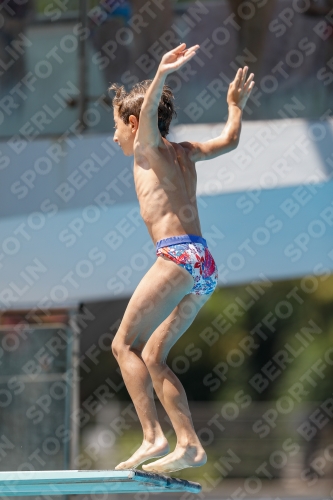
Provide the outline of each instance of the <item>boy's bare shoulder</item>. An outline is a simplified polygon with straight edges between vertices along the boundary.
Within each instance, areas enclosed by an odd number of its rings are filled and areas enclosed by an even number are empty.
[[[165,138],[162,138],[162,143],[161,147],[157,148],[153,148],[147,147],[141,149],[140,147],[135,148],[135,155],[136,159],[139,163],[144,164],[155,163],[158,158],[166,160],[168,162],[172,161],[172,162],[176,159],[181,165],[190,167],[195,165],[191,157],[191,153],[193,152],[193,145],[189,142],[182,142],[180,143],[172,142]]]
[[[195,162],[193,154],[195,150],[193,143],[185,141],[184,142],[176,143],[172,143],[177,153],[177,157],[181,158],[183,163],[184,163],[189,167],[195,167]]]
[[[184,171],[189,171],[195,174],[195,162],[192,160],[191,155],[193,149],[191,143],[185,142],[178,143],[172,142],[170,144],[174,151],[177,158],[177,162]]]
[[[169,142],[178,153],[189,157],[189,156],[193,150],[193,144],[185,141],[185,142],[176,143],[174,142]]]
[[[176,143],[176,144],[181,147],[185,150],[191,150],[193,148],[193,144],[191,142],[187,141],[182,141],[184,142]]]

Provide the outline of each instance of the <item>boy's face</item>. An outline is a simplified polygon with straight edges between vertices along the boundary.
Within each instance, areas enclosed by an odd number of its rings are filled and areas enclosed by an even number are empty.
[[[130,115],[129,120],[129,124],[126,125],[121,118],[118,113],[118,106],[115,106],[114,109],[115,133],[113,138],[114,142],[118,143],[121,148],[126,156],[132,156],[134,153],[134,141],[138,127],[138,121],[134,115]]]

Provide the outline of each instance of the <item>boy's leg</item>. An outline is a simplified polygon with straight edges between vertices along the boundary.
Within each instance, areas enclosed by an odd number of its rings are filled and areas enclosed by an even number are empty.
[[[166,358],[171,348],[179,338],[187,329],[193,321],[199,310],[211,295],[199,295],[189,294],[184,297],[169,316],[153,333],[142,352],[142,358],[145,362],[152,378],[154,388],[171,421],[177,436],[177,444],[174,452],[152,463],[143,466],[145,471],[170,472],[188,467],[201,466],[206,462],[206,454],[194,429],[186,396],[183,386],[176,376],[166,364]]]
[[[156,328],[167,318],[184,296],[193,287],[193,279],[187,271],[170,260],[159,257],[152,267],[142,279],[132,296],[127,307],[120,325],[112,344],[112,350],[119,364],[125,384],[134,404],[143,429],[144,439],[142,445],[129,460],[118,465],[116,469],[123,469],[135,467],[147,459],[163,455],[169,451],[168,443],[158,422],[154,400],[150,375],[144,362],[141,358],[141,352],[147,340]]]

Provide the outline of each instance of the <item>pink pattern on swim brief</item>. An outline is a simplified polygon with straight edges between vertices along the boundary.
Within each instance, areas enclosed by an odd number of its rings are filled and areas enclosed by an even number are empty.
[[[218,271],[214,260],[208,248],[201,243],[192,243],[179,243],[162,247],[157,250],[156,254],[164,256],[185,268],[192,276],[194,280],[194,285],[190,292],[198,295],[209,294],[213,292],[217,284],[218,278]]]

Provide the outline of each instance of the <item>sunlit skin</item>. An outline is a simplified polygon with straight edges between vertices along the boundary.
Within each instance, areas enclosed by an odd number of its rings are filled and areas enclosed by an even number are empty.
[[[179,380],[166,364],[166,359],[171,348],[192,323],[198,312],[211,295],[196,295],[189,292],[195,282],[188,271],[167,258],[159,256],[140,282],[130,300],[112,345],[113,352],[119,364],[126,387],[131,397],[143,429],[143,442],[139,449],[127,460],[117,465],[116,470],[133,468],[151,458],[164,457],[142,467],[147,471],[167,473],[189,467],[197,467],[206,464],[207,457],[194,428],[184,388]],[[142,217],[154,244],[161,239],[184,234],[202,235],[196,199],[196,169],[195,162],[209,159],[229,152],[237,147],[241,129],[242,111],[254,85],[252,73],[246,81],[247,67],[238,70],[235,79],[230,84],[227,99],[229,110],[228,120],[220,136],[209,141],[173,143],[161,136],[157,124],[157,110],[166,76],[181,67],[193,57],[198,49],[198,45],[187,49],[184,43],[163,56],[154,80],[146,92],[139,119],[130,114],[128,125],[119,117],[117,105],[114,109],[115,130],[114,139],[126,156],[134,155],[134,180]],[[169,417],[177,437],[176,448],[170,453],[169,445],[158,420],[153,395],[152,385]]]
[[[114,108],[114,113],[115,131],[113,140],[122,148],[123,153],[127,156],[133,156],[134,152],[134,144],[136,133],[138,129],[139,123],[137,119],[134,115],[130,115],[129,120],[129,124],[125,124],[123,120],[119,116],[118,112],[118,108],[116,105]]]

